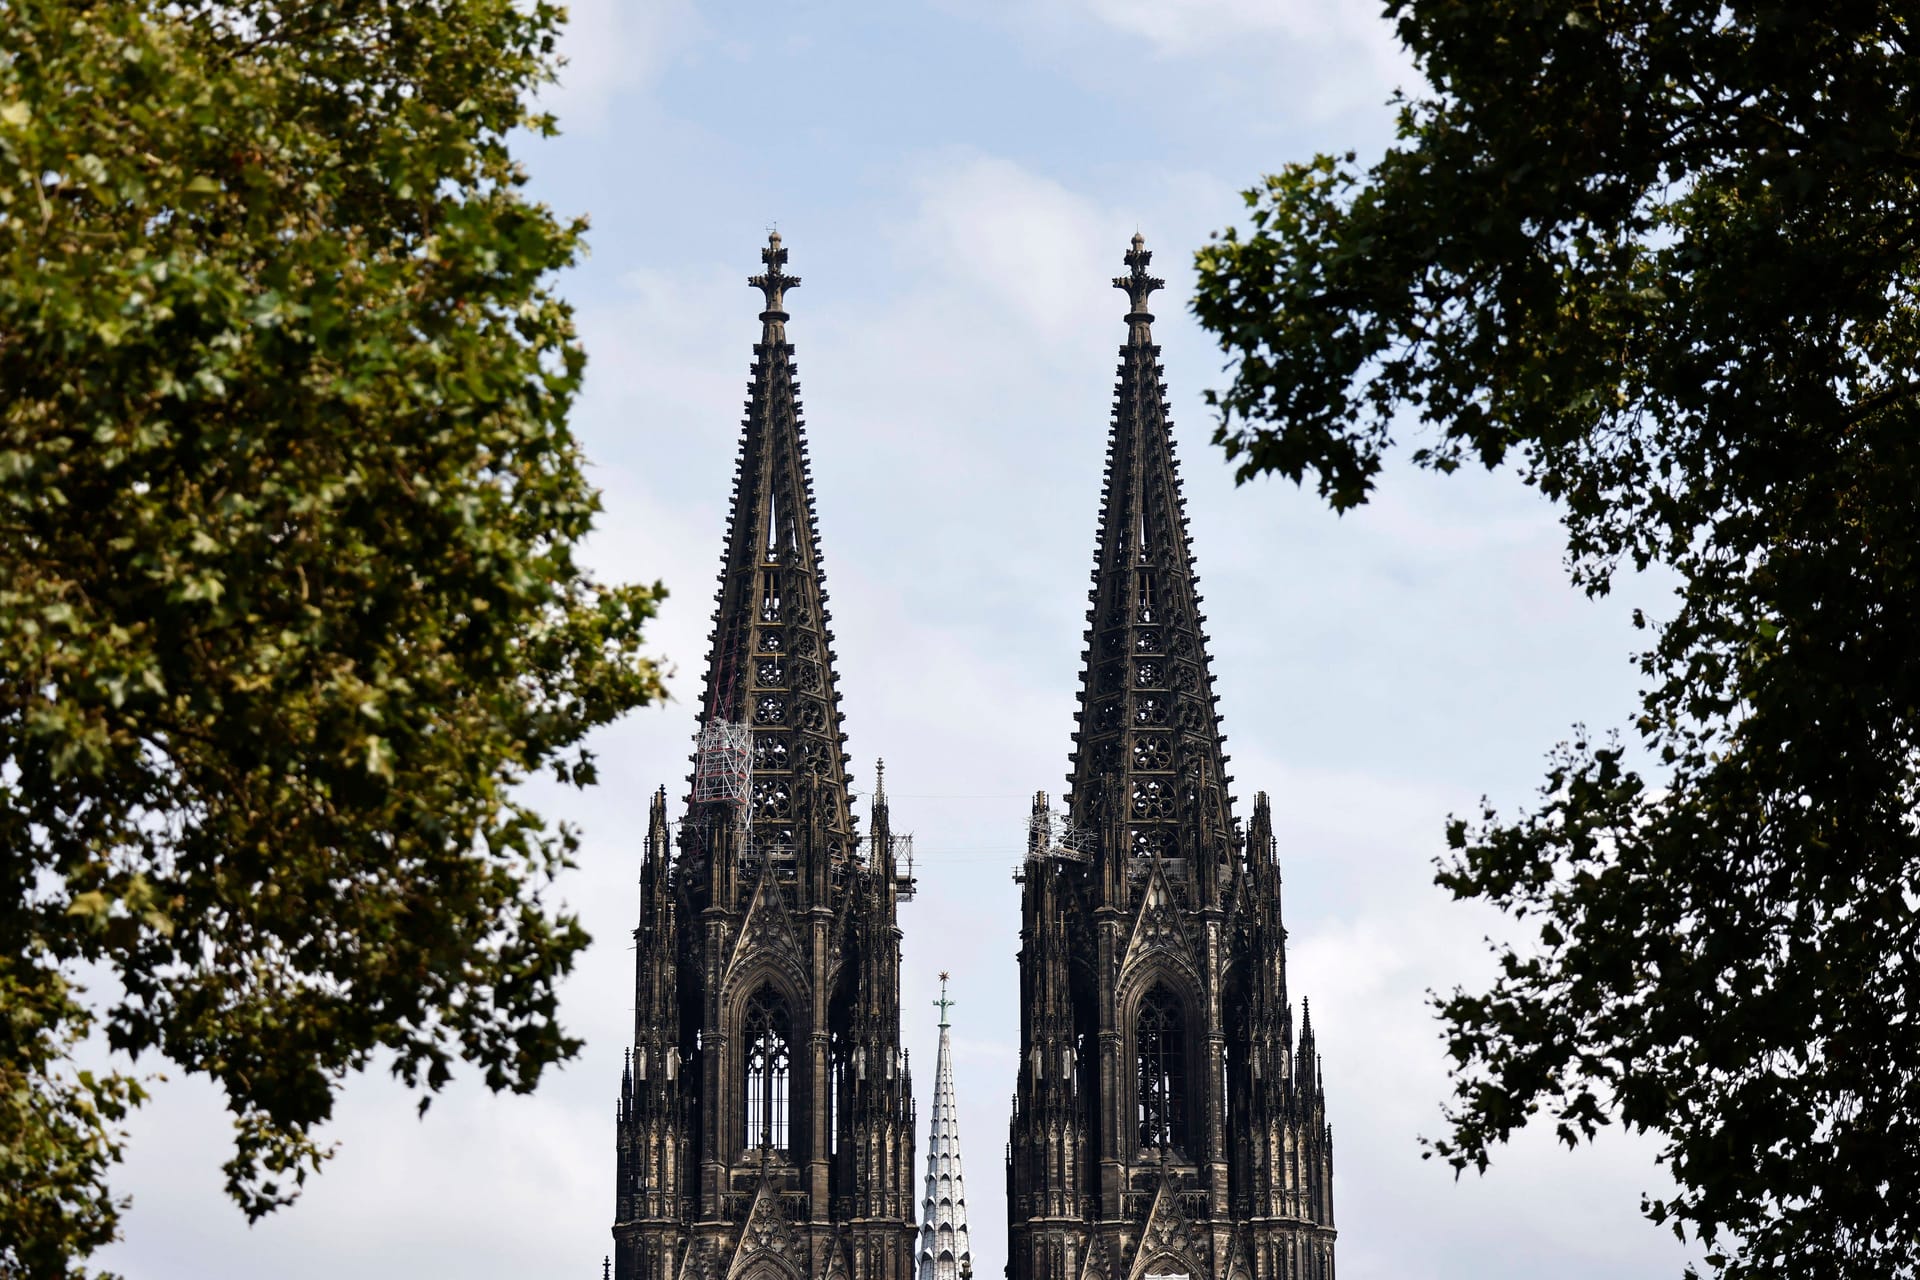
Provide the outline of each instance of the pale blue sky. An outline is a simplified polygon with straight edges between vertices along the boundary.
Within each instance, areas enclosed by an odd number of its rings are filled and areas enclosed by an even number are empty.
[[[1683,1253],[1637,1214],[1639,1192],[1660,1186],[1651,1144],[1618,1136],[1571,1155],[1530,1134],[1484,1178],[1456,1182],[1418,1154],[1417,1135],[1438,1131],[1445,1062],[1424,994],[1485,973],[1481,936],[1504,922],[1449,902],[1429,881],[1446,814],[1527,799],[1546,751],[1576,723],[1622,723],[1634,690],[1627,600],[1590,603],[1566,586],[1552,511],[1507,476],[1388,474],[1376,504],[1340,519],[1284,484],[1232,485],[1200,397],[1222,362],[1186,312],[1195,247],[1241,212],[1236,192],[1289,158],[1386,144],[1391,90],[1411,75],[1372,4],[1314,0],[1033,0],[1029,3],[635,5],[578,3],[566,87],[552,97],[567,136],[525,152],[541,199],[593,217],[592,256],[564,280],[592,358],[578,423],[608,507],[590,557],[606,576],[664,579],[674,594],[653,633],[680,701],[635,715],[600,739],[605,784],[590,795],[541,792],[550,813],[583,827],[582,864],[563,887],[599,941],[567,988],[565,1019],[589,1047],[533,1099],[495,1098],[463,1079],[418,1122],[409,1098],[378,1076],[353,1083],[333,1132],[342,1152],[299,1206],[249,1230],[219,1192],[225,1121],[209,1089],[171,1083],[139,1119],[121,1185],[137,1197],[124,1242],[102,1259],[134,1280],[598,1277],[612,1206],[612,1105],[629,1018],[635,889],[647,794],[683,778],[758,297],[744,283],[775,220],[806,284],[790,297],[857,789],[886,757],[895,826],[916,832],[922,891],[905,910],[907,1030],[924,1095],[933,1085],[935,971],[953,970],[955,1055],[977,1275],[1004,1265],[1003,1153],[1017,1029],[1015,867],[1031,793],[1063,785],[1122,298],[1107,284],[1137,228],[1171,287],[1155,299],[1241,815],[1257,789],[1273,793],[1287,897],[1292,991],[1313,1001],[1336,1137],[1340,1266],[1346,1279],[1678,1276]]]

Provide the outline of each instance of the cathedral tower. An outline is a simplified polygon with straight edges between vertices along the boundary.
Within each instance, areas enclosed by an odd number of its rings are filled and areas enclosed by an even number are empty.
[[[1023,877],[1021,1054],[1008,1152],[1009,1280],[1133,1280],[1176,1275],[1209,1280],[1333,1280],[1332,1146],[1310,1026],[1303,1015],[1297,1040],[1287,994],[1279,876],[1266,796],[1258,795],[1244,836],[1233,817],[1197,585],[1147,298],[1164,283],[1146,272],[1151,256],[1137,234],[1116,284],[1130,299],[1112,420],[1066,813],[1056,814],[1036,795]]]
[[[797,285],[776,232],[762,252],[766,270],[750,280],[765,296],[742,432],[689,791],[682,820],[670,823],[665,788],[654,794],[643,862],[636,967],[634,1042],[618,1098],[614,1276],[619,1280],[913,1280],[913,1110],[908,1060],[900,1045],[898,900],[911,894],[911,878],[897,868],[884,788],[876,786],[867,838],[860,838],[851,806],[818,536],[784,298]]]

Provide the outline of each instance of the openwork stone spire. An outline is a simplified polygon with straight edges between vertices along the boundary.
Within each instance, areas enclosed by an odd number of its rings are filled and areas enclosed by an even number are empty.
[[[933,1108],[930,1120],[926,1181],[919,1251],[918,1280],[957,1280],[972,1273],[951,1054],[948,1012],[953,1003],[946,994],[949,973],[941,972],[941,996],[935,1003],[941,1012],[940,1029]]]
[[[819,543],[793,347],[785,338],[786,296],[801,280],[785,271],[788,254],[776,231],[761,252],[765,270],[749,279],[765,298],[734,479],[732,502],[702,703],[701,727],[718,722],[751,730],[750,788],[736,798],[711,782],[716,761],[710,751],[696,757],[695,801],[724,800],[702,816],[712,826],[743,814],[750,825],[749,851],[774,850],[776,859],[790,857],[810,825],[816,826],[829,863],[843,862],[853,853],[853,825]]]
[[[1211,901],[1233,853],[1234,836],[1222,745],[1184,504],[1147,300],[1164,283],[1146,271],[1152,256],[1137,233],[1125,258],[1130,271],[1112,282],[1129,296],[1128,339],[1121,351],[1110,431],[1073,766],[1069,779],[1072,822],[1099,839],[1107,864],[1110,901],[1119,906],[1128,898],[1127,880],[1138,882],[1159,859],[1176,885],[1194,884]]]

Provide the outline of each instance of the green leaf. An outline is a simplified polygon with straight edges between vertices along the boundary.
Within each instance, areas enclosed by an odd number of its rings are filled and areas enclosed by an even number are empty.
[[[75,896],[67,910],[68,916],[77,916],[96,920],[104,918],[110,910],[111,902],[105,894],[97,890],[91,890]]]
[[[129,0],[10,6],[0,76],[0,586],[0,780],[0,831],[0,903],[14,904],[0,938],[0,1101],[0,1186],[44,1189],[0,1199],[0,1272],[69,1276],[115,1235],[122,1201],[110,1183],[137,1080],[74,1071],[74,1049],[104,1017],[119,1049],[171,1058],[217,1084],[237,1121],[227,1190],[250,1217],[289,1202],[329,1153],[313,1136],[349,1077],[386,1055],[431,1084],[468,1062],[497,1087],[528,1088],[580,1046],[557,1025],[557,985],[587,939],[550,892],[572,839],[504,800],[532,770],[571,769],[587,734],[662,692],[641,640],[655,594],[587,579],[575,562],[597,500],[567,423],[585,359],[555,280],[579,258],[580,226],[525,198],[517,154],[532,92],[552,75],[557,6],[503,4],[201,6]],[[61,966],[104,974],[84,992],[62,985]]]
[[[1637,610],[1639,705],[1622,709],[1625,743],[1578,739],[1552,752],[1538,798],[1514,813],[1448,824],[1437,883],[1528,924],[1495,943],[1494,979],[1441,1005],[1454,1085],[1435,1150],[1458,1169],[1476,1166],[1537,1116],[1572,1143],[1614,1120],[1654,1134],[1675,1186],[1642,1211],[1697,1240],[1738,1244],[1704,1256],[1723,1280],[1796,1275],[1905,1280],[1919,1272],[1920,1148],[1912,1128],[1920,1039],[1912,1033],[1920,893],[1920,501],[1920,72],[1910,6],[1879,0],[1845,8],[1406,0],[1390,8],[1425,90],[1403,99],[1395,143],[1366,168],[1325,155],[1286,163],[1249,193],[1245,227],[1224,229],[1199,254],[1194,312],[1227,356],[1215,440],[1240,480],[1273,473],[1313,487],[1338,511],[1360,504],[1405,461],[1441,473],[1512,465],[1562,520],[1572,585],[1593,596],[1655,565],[1677,594],[1664,621]]]

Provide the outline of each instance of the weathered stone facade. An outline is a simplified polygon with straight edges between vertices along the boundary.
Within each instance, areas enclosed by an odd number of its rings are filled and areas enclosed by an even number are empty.
[[[1309,1020],[1303,1016],[1297,1040],[1287,996],[1280,882],[1266,797],[1258,796],[1244,837],[1233,817],[1188,533],[1147,299],[1163,283],[1147,274],[1150,255],[1137,235],[1118,280],[1131,302],[1116,388],[1067,813],[1057,816],[1036,796],[1023,887],[1021,1055],[1008,1153],[1009,1280],[1137,1280],[1169,1274],[1216,1280],[1333,1280],[1332,1139]]]
[[[700,721],[702,731],[683,820],[670,824],[665,789],[655,794],[644,858],[637,954],[634,1045],[618,1096],[614,1274],[620,1280],[913,1280],[913,1108],[909,1065],[900,1045],[898,896],[911,884],[896,872],[886,799],[877,786],[867,838],[859,837],[851,807],[819,549],[784,294],[800,282],[784,272],[787,253],[774,234],[753,283],[766,294],[735,478]]]
[[[1130,299],[1109,447],[1077,731],[1064,814],[1036,795],[1022,873],[1021,1051],[1008,1150],[1009,1280],[1333,1280],[1332,1141],[1309,1018],[1295,1028],[1287,990],[1280,882],[1267,797],[1257,796],[1245,831],[1235,820],[1148,297],[1159,285],[1138,235],[1117,285]],[[914,1280],[914,1111],[907,1058],[900,1045],[898,904],[912,882],[898,867],[884,788],[878,784],[865,839],[853,818],[785,296],[797,284],[776,234],[753,283],[766,294],[737,466],[694,765],[682,820],[671,822],[664,788],[654,796],[643,864],[633,1047],[618,1098],[614,1275],[620,1280]],[[951,1070],[944,1070],[930,1170],[923,1280],[952,1280],[967,1264]]]

